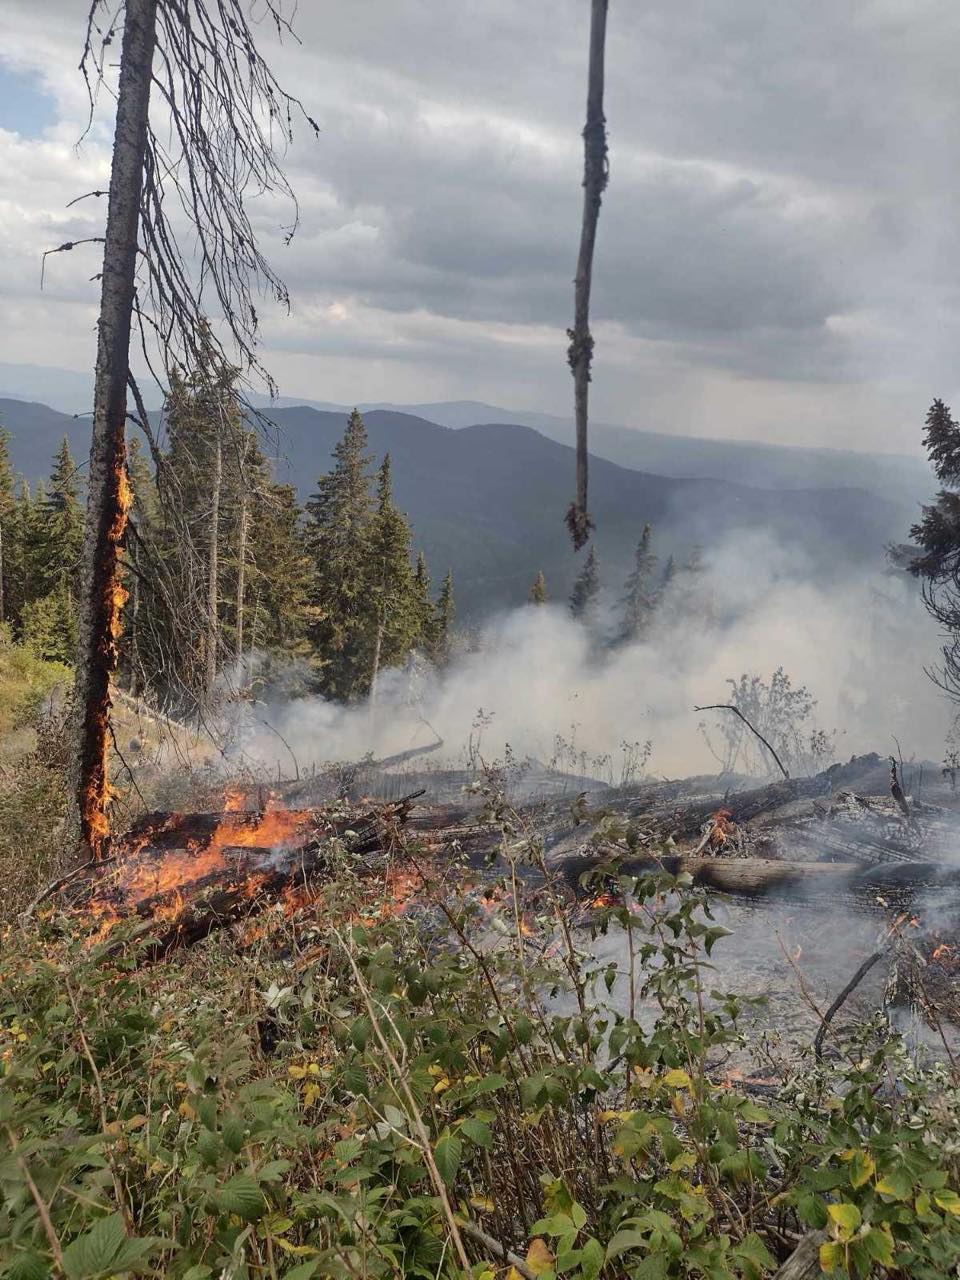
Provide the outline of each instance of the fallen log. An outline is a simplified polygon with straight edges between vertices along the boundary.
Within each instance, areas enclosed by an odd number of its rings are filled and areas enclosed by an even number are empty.
[[[684,855],[668,855],[661,857],[617,859],[619,851],[600,851],[595,856],[583,855],[566,860],[557,867],[569,885],[577,890],[585,873],[615,866],[618,871],[634,876],[664,871],[673,876],[688,875],[696,886],[749,896],[783,893],[793,896],[799,891],[815,894],[890,892],[907,894],[916,889],[934,886],[960,886],[960,867],[934,863],[908,863],[882,864],[865,868],[859,863],[818,862],[794,862],[776,859],[708,857]]]

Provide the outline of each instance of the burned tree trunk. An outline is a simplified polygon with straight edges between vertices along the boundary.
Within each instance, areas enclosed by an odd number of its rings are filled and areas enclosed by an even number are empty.
[[[574,326],[569,331],[568,361],[574,378],[576,433],[576,496],[567,513],[567,522],[575,548],[579,550],[587,541],[591,526],[587,502],[588,474],[588,390],[591,374],[593,339],[589,325],[589,313],[595,240],[602,195],[608,180],[607,147],[603,105],[605,40],[608,0],[592,0],[586,121],[583,132],[584,146],[584,197],[580,244],[575,281],[575,305]]]
[[[218,612],[219,596],[219,529],[222,486],[222,443],[220,423],[216,424],[213,458],[213,473],[211,487],[211,512],[208,533],[207,584],[205,646],[205,671],[204,690],[207,703],[212,701],[216,681],[219,632]]]
[[[127,0],[126,6],[103,267],[95,389],[83,561],[83,576],[75,689],[78,732],[76,801],[78,810],[81,857],[102,858],[109,835],[108,805],[110,794],[107,761],[111,678],[117,666],[120,615],[125,594],[119,582],[119,565],[130,500],[125,461],[125,430],[130,336],[135,290],[139,225],[153,58],[156,38],[157,0]]]

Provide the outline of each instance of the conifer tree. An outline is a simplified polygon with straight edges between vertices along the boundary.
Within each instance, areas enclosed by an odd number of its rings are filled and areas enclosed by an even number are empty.
[[[370,676],[366,632],[369,619],[369,605],[366,595],[369,586],[373,527],[371,494],[369,489],[371,460],[365,426],[357,409],[352,410],[343,436],[334,449],[334,469],[319,479],[317,491],[307,503],[307,541],[313,564],[311,602],[314,612],[311,636],[319,668],[320,689],[329,696],[347,700],[364,694]]]
[[[452,628],[455,612],[452,570],[448,570],[441,587],[434,613],[433,639],[431,650],[431,655],[438,666],[443,666],[449,661],[452,638]]]
[[[595,548],[592,544],[587,558],[575,582],[570,601],[571,612],[574,617],[585,620],[593,610],[600,590],[599,572]]]
[[[369,625],[373,640],[369,679],[371,700],[374,696],[381,669],[401,663],[417,641],[421,624],[414,587],[414,574],[410,564],[411,532],[407,518],[393,505],[390,453],[384,456],[378,475],[377,488],[377,507],[372,525],[371,540],[370,581],[367,594],[370,611]]]
[[[539,606],[545,604],[547,600],[546,584],[544,573],[540,569],[531,587],[528,599],[530,603]]]
[[[674,555],[672,553],[667,559],[661,579],[660,586],[660,592],[661,596],[666,594],[674,580],[676,575],[676,567]]]
[[[310,597],[313,584],[313,564],[305,546],[301,528],[301,512],[292,485],[271,484],[267,489],[254,492],[251,503],[251,538],[247,579],[249,650],[291,657],[307,656],[309,649],[307,635],[310,618]]]
[[[11,576],[17,566],[19,534],[15,480],[9,453],[9,432],[0,429],[0,624],[15,620],[11,608],[13,594]]]
[[[942,650],[943,666],[933,677],[955,699],[960,701],[960,428],[943,400],[935,399],[926,416],[924,441],[931,464],[942,486],[932,504],[923,508],[921,520],[911,528],[912,546],[893,548],[893,557],[922,581],[925,605],[946,637]]]
[[[38,530],[41,540],[36,567],[38,575],[37,594],[45,595],[63,585],[71,598],[80,566],[83,538],[83,517],[80,498],[80,483],[76,465],[70,451],[68,440],[64,437],[53,462],[49,490],[45,495],[38,517],[41,522]]]
[[[435,618],[431,595],[431,583],[424,553],[420,551],[417,557],[412,586],[413,606],[418,625],[417,642],[425,651],[430,652],[435,638]]]
[[[641,538],[636,549],[634,567],[626,582],[624,595],[622,600],[623,614],[620,638],[625,642],[633,642],[640,638],[651,624],[657,606],[657,590],[654,579],[658,560],[652,550],[652,527],[648,522],[644,527]]]

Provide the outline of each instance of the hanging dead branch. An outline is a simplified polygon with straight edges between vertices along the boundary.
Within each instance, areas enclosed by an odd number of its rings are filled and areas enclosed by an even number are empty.
[[[566,519],[575,549],[579,550],[588,540],[592,524],[588,511],[588,396],[594,341],[589,325],[589,314],[595,241],[602,196],[609,178],[608,157],[603,99],[606,25],[608,0],[592,0],[586,121],[584,129],[584,196],[580,243],[575,282],[575,305],[574,326],[569,331],[568,361],[574,378],[576,431],[576,496],[568,511]]]

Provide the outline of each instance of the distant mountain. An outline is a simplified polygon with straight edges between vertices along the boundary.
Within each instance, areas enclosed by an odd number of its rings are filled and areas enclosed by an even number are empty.
[[[590,424],[590,453],[624,467],[676,478],[729,480],[763,488],[788,489],[853,487],[871,490],[910,507],[914,514],[919,503],[929,500],[937,486],[928,463],[921,455],[869,454],[852,451],[675,435],[598,422]],[[410,414],[456,429],[477,425],[500,424],[527,426],[560,443],[571,445],[575,437],[573,419],[527,411],[506,409],[476,401],[464,400],[405,405],[381,403],[360,404],[361,411],[386,410]],[[345,411],[349,407],[287,397],[274,402],[278,406],[301,404],[327,411]]]
[[[451,429],[410,414],[371,409],[364,414],[374,454],[392,453],[395,498],[412,519],[417,546],[422,548],[437,579],[450,567],[459,587],[461,617],[470,619],[523,601],[538,569],[544,570],[552,597],[566,598],[580,561],[571,551],[562,520],[573,489],[574,451],[521,424],[488,424]],[[694,545],[709,547],[734,530],[768,530],[790,549],[792,561],[823,578],[846,569],[881,566],[885,543],[903,538],[913,513],[908,504],[858,488],[774,489],[712,479],[681,479],[628,469],[595,456],[591,462],[591,510],[597,524],[596,542],[605,581],[618,592],[644,522],[654,523],[659,554],[687,554]],[[329,467],[331,450],[344,429],[344,413],[283,406],[270,411],[278,433],[271,442],[280,478],[294,484],[303,499],[313,490],[317,476]],[[80,455],[87,444],[90,424],[34,403],[0,399],[0,420],[11,433],[14,465],[31,478],[48,473],[50,459],[64,433]]]
[[[396,500],[411,516],[416,537],[436,576],[452,566],[463,606],[472,601],[477,613],[523,601],[537,569],[544,569],[552,596],[565,599],[581,561],[572,552],[562,523],[573,486],[574,451],[524,426],[494,423],[452,430],[399,411],[371,410],[364,413],[372,449],[378,457],[391,452]],[[596,542],[606,583],[619,591],[645,520],[655,525],[659,554],[687,554],[694,545],[708,547],[735,530],[769,531],[794,552],[794,564],[825,578],[850,567],[882,567],[885,544],[902,536],[910,516],[902,504],[856,488],[778,491],[707,479],[677,479],[626,469],[598,457],[591,460],[591,510],[597,523]],[[327,467],[330,451],[343,431],[344,415],[303,408],[277,408],[271,415],[280,430],[285,472],[304,497],[312,490],[315,475]]]

